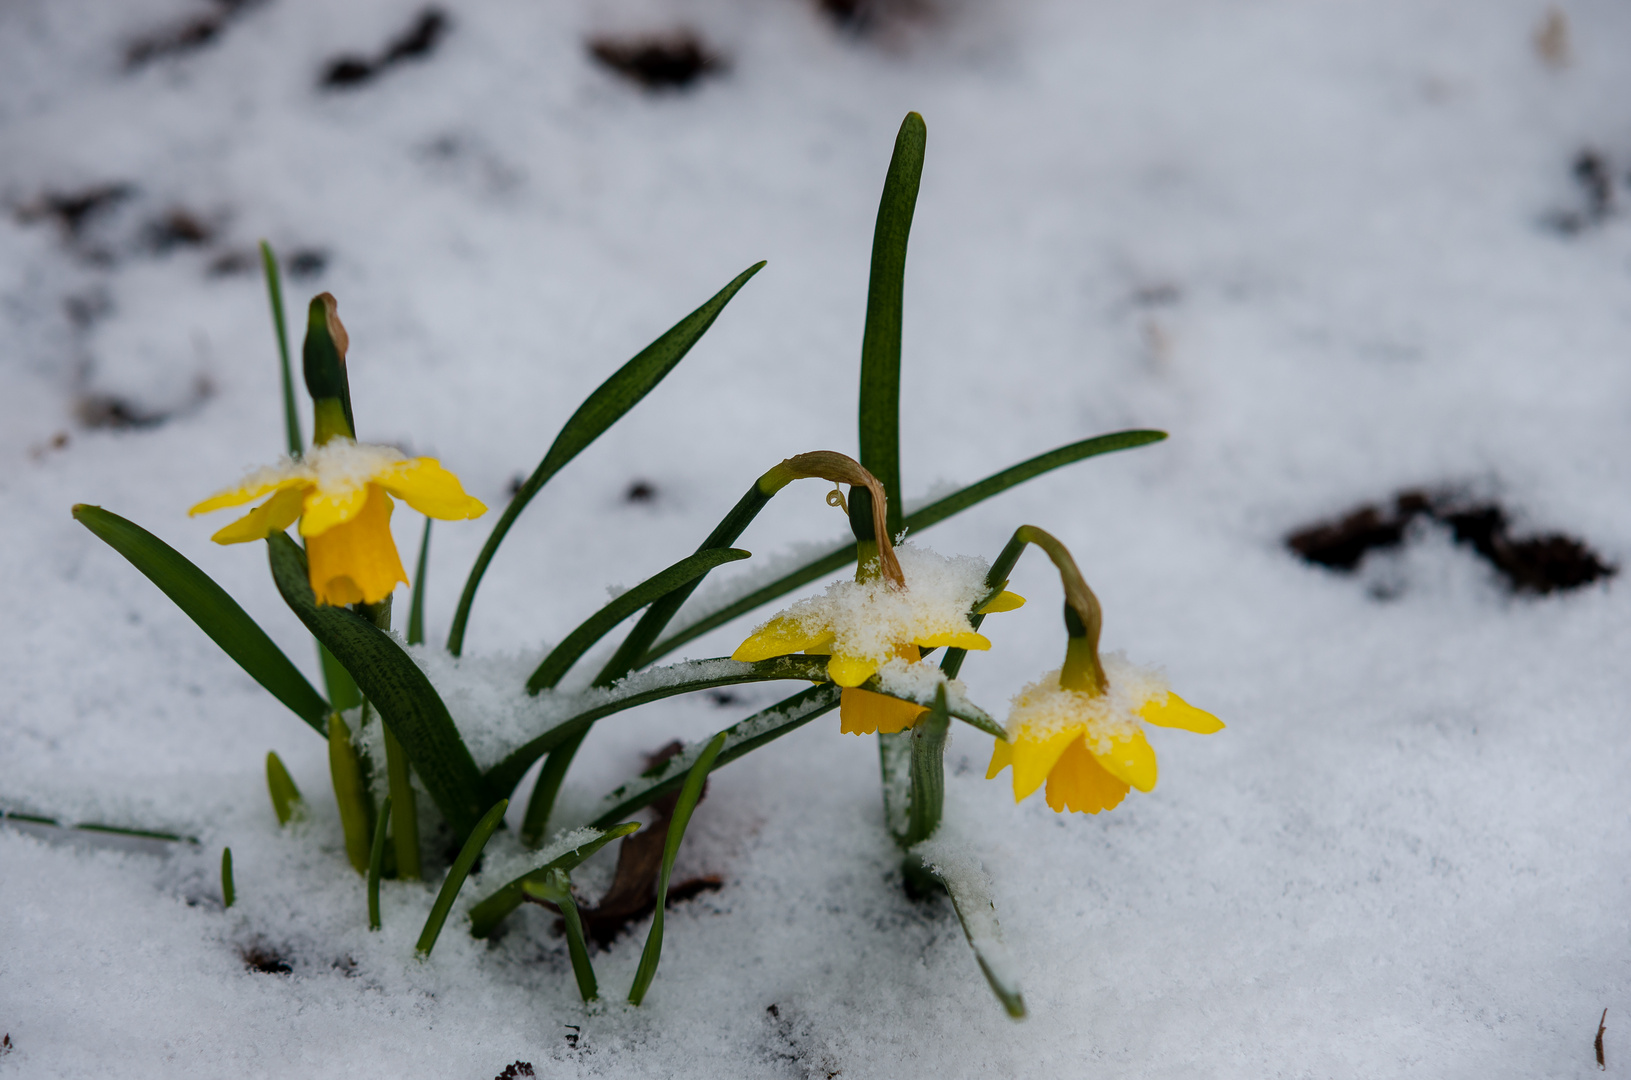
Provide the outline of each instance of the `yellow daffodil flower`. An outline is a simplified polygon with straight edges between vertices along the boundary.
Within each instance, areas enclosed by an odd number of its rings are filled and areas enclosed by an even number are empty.
[[[978,559],[945,557],[906,544],[895,549],[907,586],[896,586],[878,574],[832,584],[824,595],[800,601],[757,628],[732,654],[732,660],[753,662],[798,652],[829,656],[827,676],[843,689],[840,708],[841,731],[854,734],[895,733],[912,726],[927,709],[916,704],[857,688],[894,659],[917,663],[923,649],[949,647],[988,651],[991,642],[973,629],[967,615],[985,592],[985,564]],[[1014,593],[1002,592],[981,607],[980,614],[1012,610],[1025,602]]]
[[[407,579],[391,533],[392,494],[429,517],[447,520],[475,518],[486,512],[484,504],[465,493],[457,477],[431,458],[409,458],[393,448],[336,437],[308,451],[304,457],[255,471],[239,484],[193,506],[190,516],[248,503],[269,494],[271,498],[211,537],[218,544],[234,544],[263,539],[300,521],[300,534],[306,539],[311,584],[318,603],[336,605],[380,602]]]
[[[1103,693],[1061,687],[1059,670],[1024,688],[1015,698],[1008,723],[1008,742],[996,741],[987,776],[989,780],[1010,766],[1016,803],[1033,793],[1046,780],[1046,801],[1053,810],[1095,813],[1117,807],[1132,786],[1148,793],[1157,783],[1157,759],[1141,730],[1140,722],[1208,735],[1222,729],[1224,723],[1173,694],[1159,674],[1135,667],[1117,656],[1107,656],[1103,665],[1110,687]]]

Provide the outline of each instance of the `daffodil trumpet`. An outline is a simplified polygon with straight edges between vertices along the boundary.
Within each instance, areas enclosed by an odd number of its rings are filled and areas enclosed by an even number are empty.
[[[1142,731],[1142,723],[1210,734],[1225,726],[1214,716],[1194,707],[1172,692],[1159,672],[1137,667],[1115,656],[1108,669],[1098,650],[1102,618],[1100,604],[1083,578],[1070,552],[1056,538],[1035,526],[1021,526],[1010,545],[1035,544],[1047,553],[1059,571],[1066,596],[1064,614],[1068,645],[1062,666],[1016,694],[1007,724],[1007,740],[996,741],[987,774],[989,780],[1011,766],[1015,801],[1023,800],[1046,782],[1047,803],[1053,810],[1095,813],[1117,807],[1133,787],[1148,793],[1157,781],[1157,759]]]

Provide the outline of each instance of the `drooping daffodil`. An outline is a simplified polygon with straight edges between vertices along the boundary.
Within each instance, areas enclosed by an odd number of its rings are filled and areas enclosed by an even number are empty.
[[[1191,705],[1170,690],[1160,673],[1134,666],[1118,655],[1105,656],[1102,669],[1109,686],[1102,692],[1063,687],[1060,669],[1027,686],[1014,699],[1007,726],[1008,741],[996,741],[987,776],[989,780],[1011,766],[1015,802],[1025,799],[1046,781],[1046,800],[1051,809],[1094,814],[1118,806],[1132,787],[1148,793],[1157,781],[1157,758],[1141,729],[1141,723],[1210,735],[1225,726],[1216,717]]]
[[[272,496],[243,517],[213,534],[215,543],[232,544],[260,540],[300,520],[300,533],[306,540],[311,585],[319,604],[340,605],[379,602],[408,580],[390,530],[394,495],[425,515],[444,520],[476,518],[487,510],[484,504],[465,493],[457,477],[430,457],[410,458],[392,447],[358,443],[347,437],[333,437],[306,452],[305,456],[257,470],[236,485],[195,505],[191,516]]]
[[[734,660],[752,662],[799,652],[829,656],[827,675],[843,689],[840,707],[841,731],[854,734],[893,733],[911,727],[927,709],[914,703],[858,688],[891,661],[919,662],[923,650],[944,647],[972,650],[989,650],[991,642],[972,627],[968,616],[987,593],[985,561],[968,557],[946,557],[910,544],[893,548],[904,584],[897,585],[874,567],[863,566],[857,579],[833,583],[823,595],[802,599],[757,628],[732,654]],[[1000,592],[980,606],[979,614],[1012,610],[1025,602],[1014,593]]]

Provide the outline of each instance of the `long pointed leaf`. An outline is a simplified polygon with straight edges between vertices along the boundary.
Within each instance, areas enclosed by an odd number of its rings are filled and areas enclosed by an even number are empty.
[[[708,329],[731,299],[765,263],[754,264],[614,373],[591,394],[565,424],[548,452],[503,512],[470,571],[449,633],[448,650],[454,655],[460,655],[474,595],[489,563],[518,516],[547,481],[651,391],[680,361]]]
[[[416,946],[416,951],[420,957],[427,957],[432,950],[455,900],[472,867],[494,831],[502,821],[509,800],[500,800],[487,811],[472,830],[450,868],[431,910]]]
[[[523,886],[529,881],[542,882],[552,870],[570,871],[612,841],[637,831],[641,826],[635,822],[627,822],[608,827],[604,831],[597,829],[586,830],[597,834],[517,877],[472,907],[470,913],[472,937],[486,938],[502,919],[522,903],[524,898]]]
[[[653,922],[628,997],[630,1004],[640,1005],[656,974],[663,945],[664,918],[669,884],[673,866],[691,816],[700,798],[706,778],[728,737],[727,732],[721,731],[708,742],[688,772],[670,819],[660,866]]]
[[[561,914],[567,936],[570,959],[582,999],[586,1002],[598,999],[598,985],[588,953],[586,938],[579,911],[571,890],[570,880],[563,870],[550,870],[542,883],[526,880],[521,887],[527,896],[554,904]]]
[[[717,566],[751,557],[749,552],[731,548],[710,548],[698,552],[668,567],[618,596],[571,632],[540,664],[528,680],[527,689],[531,695],[554,686],[590,647],[619,623],[650,603],[693,581]]]
[[[906,515],[902,524],[906,532],[920,532],[1008,489],[1057,468],[1097,455],[1134,448],[1163,440],[1167,434],[1152,430],[1128,430],[1099,436],[1060,447],[999,472]],[[641,659],[641,664],[650,663],[691,640],[790,591],[832,573],[852,563],[857,555],[854,543],[848,543],[737,600],[689,621],[651,648]]]
[[[1026,1016],[1026,1009],[1013,965],[1003,942],[987,873],[974,858],[937,839],[931,839],[911,849],[911,854],[919,858],[929,872],[938,877],[952,900],[956,913],[981,970],[993,991],[1009,1015],[1017,1020]]]
[[[317,605],[310,585],[305,554],[286,534],[276,533],[267,539],[273,577],[288,606],[345,667],[401,744],[437,806],[460,836],[467,836],[494,800],[439,695],[423,672],[390,636],[347,608]]]
[[[862,347],[859,403],[860,463],[881,481],[888,497],[887,526],[891,536],[899,535],[902,525],[899,438],[899,393],[905,264],[910,231],[922,173],[927,129],[919,113],[909,113],[900,127],[884,185],[875,226],[867,308]]]
[[[132,522],[99,507],[79,503],[73,509],[73,517],[128,560],[166,594],[187,615],[249,675],[320,734],[326,734],[327,703],[272,640],[216,582],[169,545]]]
[[[268,291],[271,314],[276,334],[281,364],[281,381],[286,429],[286,438],[289,456],[299,458],[303,452],[303,440],[298,415],[278,263],[268,241],[261,240],[259,248]]]

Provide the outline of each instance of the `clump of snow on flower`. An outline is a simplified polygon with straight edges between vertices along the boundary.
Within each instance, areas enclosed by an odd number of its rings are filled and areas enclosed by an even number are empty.
[[[265,487],[293,478],[305,479],[330,492],[359,488],[375,478],[386,469],[408,459],[401,451],[391,446],[362,443],[343,437],[336,437],[321,445],[312,447],[299,460],[284,456],[275,464],[250,471],[237,487],[237,491]]]
[[[1096,695],[1060,687],[1061,669],[1054,669],[1035,682],[1027,685],[1013,697],[1007,727],[1011,743],[1023,732],[1033,740],[1085,723],[1089,747],[1098,753],[1110,753],[1112,738],[1129,736],[1139,729],[1138,710],[1150,701],[1165,702],[1170,688],[1162,672],[1133,664],[1120,652],[1103,655],[1101,662],[1110,685],[1106,694]]]
[[[778,615],[812,636],[830,633],[833,637],[831,648],[835,654],[872,659],[882,664],[895,657],[898,645],[930,635],[973,631],[967,614],[988,590],[984,578],[990,566],[981,558],[969,556],[943,556],[910,543],[895,548],[908,587],[899,590],[878,576],[864,581],[844,580],[831,584],[823,595],[799,601]]]

